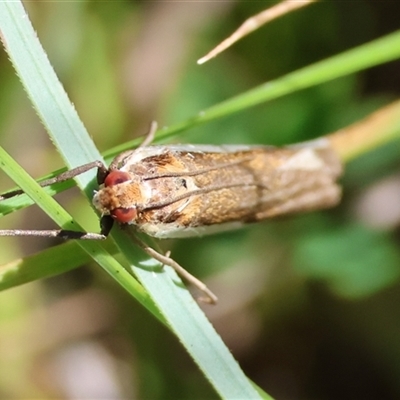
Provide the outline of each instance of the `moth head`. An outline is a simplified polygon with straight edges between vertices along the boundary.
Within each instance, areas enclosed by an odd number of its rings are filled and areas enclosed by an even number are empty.
[[[130,174],[126,172],[118,170],[112,170],[105,178],[103,183],[98,191],[94,193],[93,202],[96,209],[100,211],[102,215],[109,215],[119,223],[133,223],[137,216],[137,205],[141,198],[141,192],[138,185],[133,182]]]

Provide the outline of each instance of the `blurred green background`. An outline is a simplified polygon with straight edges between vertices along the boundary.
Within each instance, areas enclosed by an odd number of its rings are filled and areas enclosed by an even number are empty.
[[[276,399],[397,399],[400,395],[400,294],[399,289],[400,267],[399,142],[364,155],[347,166],[344,178],[344,199],[340,206],[332,210],[265,222],[234,232],[202,238],[162,242],[163,248],[172,250],[173,257],[194,274],[204,279],[221,300],[217,307],[205,307],[206,313],[248,376]],[[108,2],[30,2],[25,5],[48,56],[93,139],[102,151],[146,132],[150,120],[157,120],[160,126],[168,126],[257,85],[399,29],[400,3],[365,1],[352,2],[320,2],[269,24],[205,65],[197,66],[195,62],[248,18],[272,2],[148,2],[144,1]],[[95,265],[89,265],[60,276],[0,293],[0,398],[206,399],[218,397],[175,338]],[[279,99],[197,128],[174,138],[174,142],[287,144],[318,137],[348,125],[398,97],[400,90],[400,62],[394,62]],[[0,143],[36,178],[62,167],[62,162],[48,139],[4,52],[0,53]],[[1,238],[1,263],[30,254],[57,243],[50,240]],[[74,189],[57,197],[79,221],[97,231],[98,223],[84,198]],[[4,218],[2,228],[53,228],[51,222],[38,210],[32,207]],[[4,191],[14,185],[1,175],[0,189]]]

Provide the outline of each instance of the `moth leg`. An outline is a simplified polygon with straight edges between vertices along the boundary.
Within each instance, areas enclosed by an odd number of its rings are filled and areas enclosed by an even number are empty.
[[[114,219],[109,215],[105,215],[101,217],[100,222],[100,226],[101,230],[100,232],[103,236],[107,237],[109,234],[114,224]]]
[[[206,297],[199,297],[198,300],[205,303],[212,304],[216,304],[218,300],[217,296],[201,281],[193,275],[191,274],[180,265],[176,261],[169,257],[170,253],[169,251],[164,255],[155,250],[147,245],[135,235],[131,233],[131,236],[136,243],[149,255],[164,265],[172,267],[178,274],[182,278],[194,286],[206,295]]]

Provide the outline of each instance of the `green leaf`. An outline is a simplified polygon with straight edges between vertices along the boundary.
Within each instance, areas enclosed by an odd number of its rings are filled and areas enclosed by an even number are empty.
[[[324,282],[336,293],[340,296],[355,299],[369,296],[396,282],[400,275],[399,265],[400,261],[400,254],[396,245],[392,245],[386,233],[370,230],[362,226],[354,225],[341,229],[337,229],[329,233],[322,235],[315,232],[311,235],[304,235],[296,244],[296,248],[293,259],[295,268],[299,273]]]

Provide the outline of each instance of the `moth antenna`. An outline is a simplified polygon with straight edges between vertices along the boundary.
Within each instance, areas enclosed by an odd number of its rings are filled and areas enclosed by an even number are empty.
[[[73,239],[84,240],[102,240],[106,239],[106,235],[102,234],[94,233],[83,232],[68,230],[0,230],[0,236],[13,236],[13,237],[17,236],[28,237],[28,236],[35,237],[42,237],[53,238],[58,237],[67,240]]]
[[[97,160],[92,162],[85,164],[64,172],[52,178],[47,179],[40,182],[38,182],[41,187],[45,187],[57,183],[63,182],[71,179],[96,167],[100,171],[107,171],[107,169],[101,161]],[[25,193],[22,189],[18,189],[6,193],[0,196],[0,201],[6,199]]]
[[[158,125],[156,121],[152,121],[150,125],[149,130],[141,144],[136,148],[140,148],[145,147],[149,145],[153,142]]]

